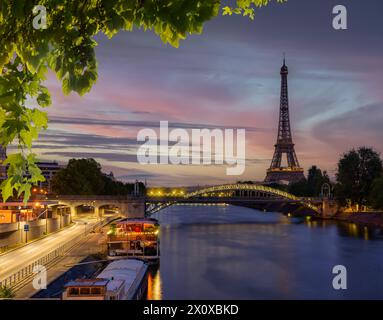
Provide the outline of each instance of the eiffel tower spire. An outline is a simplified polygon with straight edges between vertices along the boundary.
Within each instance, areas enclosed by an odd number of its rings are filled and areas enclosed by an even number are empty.
[[[267,171],[265,182],[270,183],[282,181],[295,182],[304,178],[303,170],[300,166],[295,151],[294,144],[292,138],[289,113],[288,86],[287,82],[288,70],[286,63],[285,55],[284,53],[283,65],[280,72],[281,76],[281,86],[280,107],[278,131],[277,140],[273,157],[270,167]],[[282,167],[282,158],[283,154],[286,154],[287,160],[287,167]]]

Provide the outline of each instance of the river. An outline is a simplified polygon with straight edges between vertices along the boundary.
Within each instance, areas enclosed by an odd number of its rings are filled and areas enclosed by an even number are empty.
[[[279,213],[263,212],[248,208],[229,206],[180,205],[170,207],[159,212],[154,216],[161,222],[161,260],[159,269],[153,270],[149,278],[148,299],[379,299],[383,299],[383,233],[353,224],[329,221],[315,221],[302,218],[288,217]],[[347,290],[334,290],[332,283],[335,276],[331,271],[335,265],[344,265],[347,269]]]

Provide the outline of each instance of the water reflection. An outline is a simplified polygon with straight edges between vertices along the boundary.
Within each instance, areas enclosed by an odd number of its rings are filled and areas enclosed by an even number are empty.
[[[276,213],[266,213],[251,209],[236,207],[198,207],[178,206],[169,208],[157,214],[156,218],[161,221],[161,263],[160,270],[153,270],[149,278],[148,299],[304,299],[383,298],[383,243],[380,231],[349,223],[289,217]],[[337,291],[332,288],[332,267],[340,263],[347,267],[349,275],[349,289],[345,291]]]
[[[148,285],[147,296],[147,300],[161,300],[162,298],[162,289],[160,271],[157,266],[153,266],[152,268],[151,266],[148,276]]]

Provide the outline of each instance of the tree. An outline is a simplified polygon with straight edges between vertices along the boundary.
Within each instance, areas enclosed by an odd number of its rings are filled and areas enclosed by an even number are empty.
[[[370,204],[376,209],[383,209],[383,177],[379,177],[373,181],[369,198]]]
[[[311,197],[315,197],[320,196],[323,184],[327,183],[331,185],[330,180],[326,171],[323,171],[316,166],[314,164],[308,171],[307,179],[303,179],[300,181],[290,184],[288,190],[291,193],[297,196]]]
[[[52,191],[57,194],[64,195],[123,195],[132,194],[135,185],[120,182],[115,180],[112,174],[107,175],[102,173],[100,164],[93,159],[70,159],[66,168],[62,169],[56,174],[52,180]],[[144,183],[140,183],[139,188],[143,194],[145,190]]]
[[[289,184],[288,188],[288,192],[296,196],[301,197],[306,197],[311,196],[310,192],[309,191],[307,179],[300,179],[302,180]]]
[[[32,142],[37,139],[40,131],[47,128],[48,120],[47,113],[41,109],[48,106],[51,102],[49,90],[42,84],[49,69],[54,72],[62,84],[62,90],[66,95],[73,91],[81,95],[90,91],[98,76],[95,52],[96,42],[93,37],[100,32],[111,38],[121,30],[131,31],[135,28],[154,31],[165,42],[177,48],[181,39],[185,39],[188,34],[201,33],[205,22],[218,15],[221,7],[221,0],[192,1],[188,0],[94,0],[83,1],[63,0],[39,0],[39,7],[35,7],[34,1],[24,0],[0,0],[0,144],[5,147],[12,143],[18,145],[18,153],[10,154],[3,165],[8,165],[7,178],[0,186],[4,202],[17,190],[18,196],[24,193],[24,201],[29,200],[31,185],[45,180],[36,164],[35,156],[32,151]],[[254,19],[254,7],[266,6],[271,0],[237,0],[234,8],[226,6],[222,8],[223,15],[240,14]],[[42,7],[46,10],[46,26],[39,24],[37,29],[35,22],[43,12]],[[25,105],[28,98],[36,107],[29,108]],[[23,175],[29,170],[29,176]],[[286,0],[275,0],[280,3]]]
[[[327,183],[331,185],[330,180],[328,176],[326,171],[323,171],[323,174],[322,171],[317,166],[313,165],[308,171],[308,176],[307,180],[310,196],[318,196],[322,193],[321,192],[323,184]]]
[[[103,174],[101,171],[101,166],[93,159],[70,159],[66,168],[62,169],[56,174],[52,180],[52,192],[63,195],[83,195],[102,194],[105,184],[105,179]]]
[[[345,153],[339,161],[336,175],[337,183],[335,187],[335,193],[338,200],[344,206],[349,200],[352,205],[367,205],[371,190],[373,181],[377,178],[381,176],[382,170],[382,161],[378,153],[371,148],[362,147],[357,150],[353,149],[347,153]]]

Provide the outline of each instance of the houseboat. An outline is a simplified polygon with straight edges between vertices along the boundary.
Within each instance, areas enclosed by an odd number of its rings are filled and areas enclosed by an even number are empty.
[[[148,265],[144,262],[140,260],[126,259],[123,259],[111,262],[95,279],[80,279],[68,282],[65,286],[65,290],[62,296],[62,300],[140,300],[144,298],[147,291],[148,275]]]
[[[159,244],[159,225],[157,219],[123,219],[111,225],[110,229],[107,234],[107,244],[108,258],[111,259],[128,258],[141,259],[148,262],[155,263],[159,261],[160,251]]]

